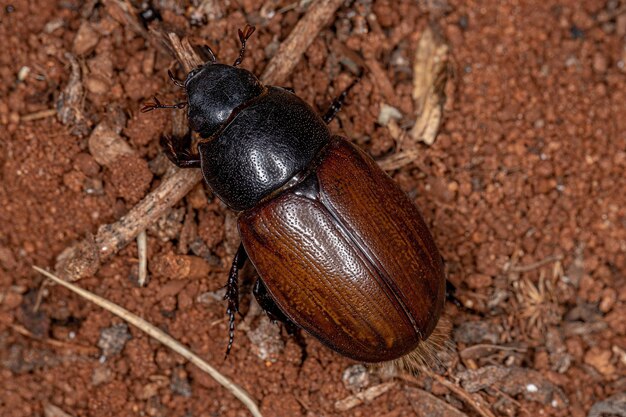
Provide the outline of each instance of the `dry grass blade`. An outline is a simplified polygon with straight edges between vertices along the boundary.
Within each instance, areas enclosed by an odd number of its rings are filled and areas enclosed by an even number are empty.
[[[43,110],[31,113],[20,117],[20,120],[25,122],[26,121],[31,121],[38,120],[53,116],[57,114],[57,110],[55,109],[46,109],[48,110]]]
[[[127,322],[133,325],[185,358],[209,375],[228,390],[248,408],[253,416],[258,417],[263,417],[254,399],[244,390],[199,357],[185,347],[179,342],[158,328],[148,322],[125,309],[105,299],[77,286],[67,282],[56,276],[38,267],[32,266],[35,270],[62,286],[72,291],[95,304],[118,316]]]
[[[427,27],[421,37],[417,48],[413,70],[413,98],[416,104],[416,122],[411,131],[411,136],[415,142],[423,142],[428,145],[434,143],[442,118],[443,108],[445,100],[444,90],[447,78],[448,60],[449,47],[444,41],[431,27]]]
[[[138,258],[139,262],[138,267],[138,285],[142,287],[144,286],[147,279],[147,234],[145,230],[144,230],[138,234],[137,238]]]

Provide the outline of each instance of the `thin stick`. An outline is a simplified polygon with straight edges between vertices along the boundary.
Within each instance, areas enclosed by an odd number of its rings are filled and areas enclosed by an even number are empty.
[[[461,387],[449,381],[443,377],[425,368],[420,368],[420,372],[435,380],[450,390],[471,407],[482,417],[495,417],[495,416],[488,407],[484,405],[481,398],[473,396]],[[409,375],[401,375],[400,377],[405,380],[412,383],[416,383],[416,379]]]
[[[66,349],[77,350],[82,352],[86,354],[96,355],[99,351],[98,349],[92,346],[85,346],[77,344],[62,341],[50,338],[42,338],[38,337],[24,327],[20,325],[16,324],[12,324],[9,326],[18,333],[19,333],[26,337],[45,343],[57,348]]]
[[[279,47],[276,54],[268,64],[260,79],[267,84],[276,85],[285,80],[289,74],[291,74],[306,50],[317,36],[322,27],[328,22],[335,12],[343,2],[343,0],[319,0],[310,6],[309,10]]]
[[[20,118],[21,121],[32,121],[42,119],[53,116],[57,114],[57,110],[55,109],[47,109],[25,115]]]
[[[518,273],[523,272],[528,272],[550,263],[562,260],[564,256],[560,255],[551,255],[541,260],[527,265],[511,266],[507,272],[514,272]]]
[[[116,315],[179,354],[196,366],[209,375],[228,390],[248,408],[253,416],[258,417],[263,417],[254,399],[242,388],[223,375],[218,371],[165,332],[125,309],[103,298],[77,286],[67,282],[56,276],[34,265],[33,269],[42,274],[56,283],[74,292],[89,301],[99,306]]]
[[[95,236],[90,236],[65,250],[59,255],[55,269],[58,275],[67,280],[74,281],[94,274],[101,264],[135,239],[139,232],[157,220],[186,195],[203,178],[199,170],[182,170],[176,169],[172,175],[164,179],[160,186],[149,194],[117,222],[101,226]],[[325,24],[344,0],[321,0],[312,4],[305,16],[301,19],[267,66],[261,80],[268,84],[280,84],[290,74],[304,52]],[[197,55],[186,39],[180,40],[175,34],[168,34],[169,40],[176,56],[186,70],[188,71],[203,63]]]
[[[488,407],[483,404],[482,398],[473,396],[466,391],[461,387],[449,381],[443,377],[435,373],[428,370],[421,370],[426,374],[432,378],[436,379],[439,383],[443,385],[449,389],[462,399],[469,405],[479,414],[484,417],[495,417],[495,416]]]
[[[139,262],[138,267],[138,284],[141,288],[144,286],[147,278],[147,235],[145,229],[138,234],[137,238],[138,258]]]

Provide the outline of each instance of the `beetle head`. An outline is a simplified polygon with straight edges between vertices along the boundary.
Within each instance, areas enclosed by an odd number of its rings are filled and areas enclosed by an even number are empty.
[[[224,124],[235,109],[263,92],[263,87],[258,79],[250,72],[244,69],[220,63],[208,63],[202,67],[189,73],[184,84],[188,97],[188,115],[190,127],[204,138],[211,136]]]

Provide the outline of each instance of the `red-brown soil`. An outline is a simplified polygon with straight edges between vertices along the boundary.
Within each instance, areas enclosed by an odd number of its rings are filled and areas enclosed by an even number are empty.
[[[431,147],[421,145],[416,160],[391,174],[419,205],[441,251],[460,299],[483,317],[448,305],[454,350],[445,375],[497,415],[585,416],[594,404],[626,390],[626,6],[619,1],[530,0],[526,2],[470,1],[349,0],[313,43],[286,84],[321,111],[354,77],[345,64],[353,56],[378,60],[395,91],[394,104],[409,121],[413,113],[411,64],[419,37],[430,20],[448,40],[451,48],[451,69],[440,135]],[[209,377],[136,329],[114,326],[122,321],[56,285],[39,292],[43,280],[30,266],[53,267],[57,255],[67,246],[120,217],[160,181],[168,164],[157,145],[160,134],[171,132],[170,112],[139,113],[142,104],[156,94],[164,103],[182,99],[180,92],[166,76],[173,59],[109,13],[109,2],[6,0],[0,11],[0,307],[0,415],[15,416],[59,415],[59,409],[72,416],[244,416],[246,409]],[[249,391],[267,416],[426,416],[423,389],[470,416],[478,414],[459,395],[424,373],[409,382],[374,370],[362,389],[395,380],[392,388],[365,405],[338,412],[334,403],[353,394],[341,376],[353,364],[305,335],[306,348],[251,313],[240,324],[231,358],[222,361],[228,333],[224,302],[217,300],[238,240],[233,217],[205,186],[198,186],[164,219],[148,231],[149,281],[143,289],[137,285],[137,245],[131,244],[80,285],[135,312],[170,333]],[[155,0],[165,28],[208,41],[223,62],[233,62],[239,49],[235,30],[249,21],[258,26],[243,65],[258,74],[304,12],[295,1],[230,1],[218,18],[193,26],[190,3]],[[134,153],[103,167],[90,155],[86,138],[57,120],[56,115],[28,120],[33,113],[53,109],[72,72],[66,53],[76,54],[83,68],[84,110],[89,126],[113,119]],[[332,129],[351,138],[378,159],[395,151],[389,129],[376,123],[384,94],[367,74],[354,90]],[[204,257],[208,275],[175,276],[183,223],[200,239],[184,243],[185,254]],[[117,347],[100,340],[109,331]],[[242,300],[245,317],[250,297]]]

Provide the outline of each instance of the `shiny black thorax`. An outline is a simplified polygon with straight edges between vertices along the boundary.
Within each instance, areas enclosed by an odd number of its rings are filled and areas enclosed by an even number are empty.
[[[297,174],[305,172],[323,146],[329,142],[331,135],[324,121],[312,107],[289,91],[276,87],[262,87],[254,75],[243,69],[226,66],[220,68],[213,66],[214,72],[201,72],[190,77],[186,83],[189,100],[189,117],[192,128],[205,138],[198,145],[202,171],[205,179],[217,196],[235,211],[242,211],[253,207],[264,198],[284,185]],[[230,89],[214,87],[227,80]],[[205,87],[211,85],[208,95]]]

